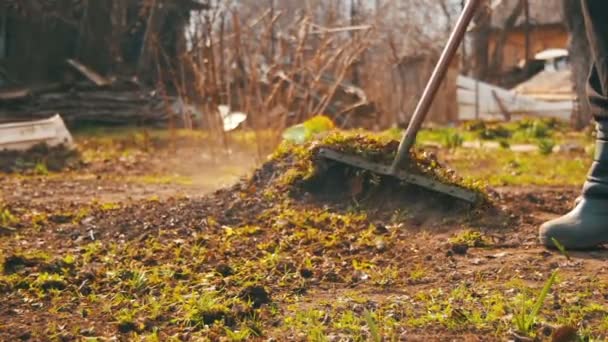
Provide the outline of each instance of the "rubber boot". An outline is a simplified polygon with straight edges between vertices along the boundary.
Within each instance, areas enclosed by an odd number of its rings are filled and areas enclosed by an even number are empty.
[[[553,239],[568,249],[589,249],[608,242],[608,121],[604,121],[597,124],[597,137],[595,159],[584,186],[582,195],[575,208],[566,215],[542,225],[540,229],[540,240],[543,245],[552,248],[557,247]]]

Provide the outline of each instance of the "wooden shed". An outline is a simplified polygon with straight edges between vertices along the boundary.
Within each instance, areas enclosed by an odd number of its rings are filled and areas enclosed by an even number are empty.
[[[497,47],[502,48],[501,63],[497,67],[500,69],[493,72],[504,73],[520,66],[522,61],[533,58],[535,54],[541,51],[554,48],[564,49],[568,48],[569,33],[565,24],[561,0],[503,0],[496,3],[491,14],[491,28],[489,50],[490,55],[494,55]]]

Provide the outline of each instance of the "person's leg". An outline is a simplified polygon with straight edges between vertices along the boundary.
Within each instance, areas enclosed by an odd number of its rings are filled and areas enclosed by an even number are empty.
[[[594,63],[588,82],[588,96],[597,124],[597,138],[595,159],[583,188],[583,195],[574,210],[562,217],[544,224],[540,229],[540,241],[546,246],[555,248],[555,241],[569,249],[587,248],[608,242],[608,19],[608,0],[581,0],[587,33]]]
[[[587,36],[590,43],[591,52],[594,63],[590,77],[587,90],[592,108],[594,117],[599,121],[608,119],[608,1],[602,0],[582,0],[582,7],[585,21]]]

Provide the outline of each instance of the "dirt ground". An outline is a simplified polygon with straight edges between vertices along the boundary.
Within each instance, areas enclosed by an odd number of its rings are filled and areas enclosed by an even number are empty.
[[[179,138],[170,145],[166,138],[142,142],[140,136],[112,139],[87,138],[79,141],[82,162],[74,163],[60,172],[37,172],[33,170],[4,175],[0,180],[0,188],[4,201],[41,202],[45,203],[58,201],[65,202],[86,203],[93,200],[101,202],[123,201],[156,197],[163,199],[168,197],[201,196],[223,187],[231,185],[252,171],[260,160],[255,152],[238,145],[235,152],[229,147],[214,146],[210,148],[208,139],[188,138]]]
[[[238,183],[239,177],[251,174],[257,159],[251,151],[234,152],[222,159],[189,147],[98,158],[77,169],[42,175],[0,175],[0,248],[3,267],[0,279],[0,340],[147,340],[357,341],[361,340],[450,341],[533,340],[575,341],[608,339],[608,250],[563,253],[542,248],[536,243],[537,225],[570,209],[579,192],[579,187],[510,186],[492,189],[494,208],[480,210],[458,205],[441,206],[424,192],[405,198],[400,192],[419,191],[399,188],[376,196],[358,191],[338,200],[319,197],[302,190],[287,194],[280,163],[271,161]],[[541,289],[556,269],[559,274],[538,315],[530,315]],[[519,331],[517,318],[533,318],[528,331]]]

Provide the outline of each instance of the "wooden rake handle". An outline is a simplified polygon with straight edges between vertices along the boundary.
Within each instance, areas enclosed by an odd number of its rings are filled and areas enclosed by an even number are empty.
[[[397,172],[400,166],[409,156],[409,152],[415,141],[418,133],[431,107],[443,80],[444,80],[451,63],[465,37],[467,29],[480,5],[482,0],[468,0],[457,22],[439,59],[419,101],[406,131],[401,142],[391,169],[393,173]]]

